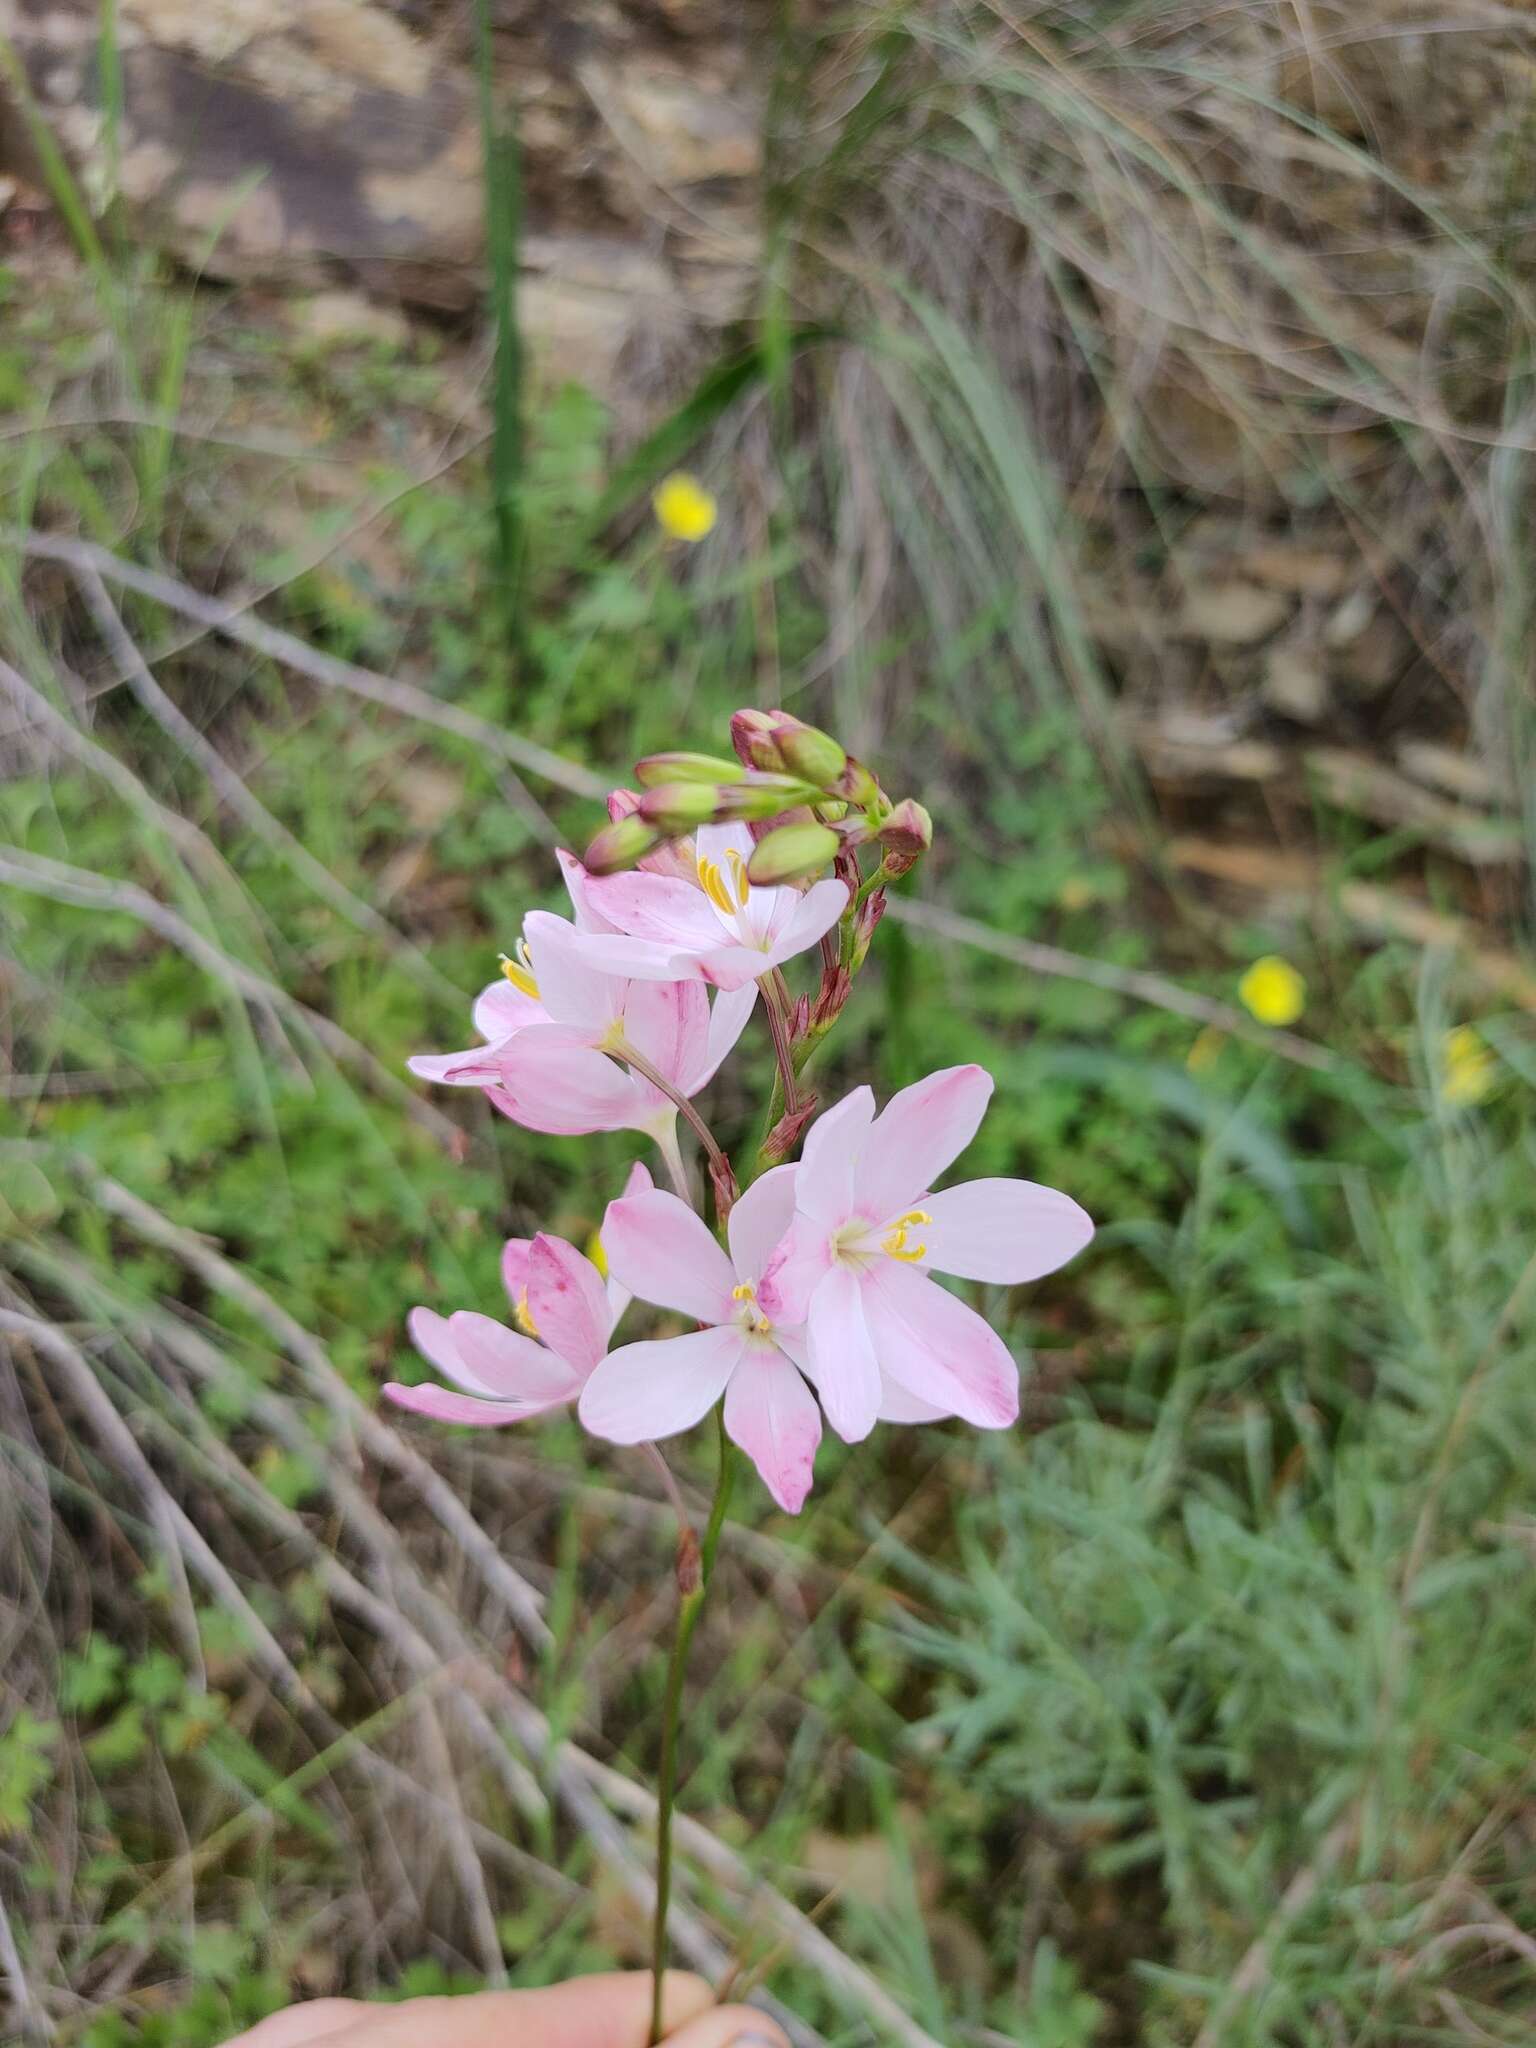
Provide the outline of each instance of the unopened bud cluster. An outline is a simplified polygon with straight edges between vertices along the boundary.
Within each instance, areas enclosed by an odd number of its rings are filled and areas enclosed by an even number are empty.
[[[932,821],[924,806],[909,798],[893,803],[870,770],[829,734],[785,712],[742,709],[731,717],[731,737],[737,758],[678,751],[651,755],[635,765],[640,793],[622,792],[619,803],[610,800],[611,823],[589,845],[584,859],[589,872],[603,876],[644,862],[664,866],[667,847],[705,825],[745,821],[756,840],[746,872],[752,885],[765,886],[806,882],[868,843],[880,847],[882,881],[904,874],[932,844]],[[860,875],[854,858],[852,884],[857,889]]]

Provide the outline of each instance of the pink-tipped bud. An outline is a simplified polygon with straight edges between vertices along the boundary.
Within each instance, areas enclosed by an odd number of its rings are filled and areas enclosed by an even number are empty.
[[[755,846],[747,866],[748,880],[755,885],[766,886],[807,879],[825,869],[839,849],[839,840],[831,828],[814,822],[783,825],[767,833]]]
[[[824,1031],[838,1015],[845,1004],[851,991],[852,979],[849,969],[839,965],[826,973],[810,1016],[811,1029],[819,1033]]]
[[[730,722],[731,741],[740,761],[745,768],[781,772],[784,764],[778,750],[775,734],[778,714],[746,708],[734,712]]]
[[[644,758],[636,764],[637,779],[645,789],[676,783],[728,785],[741,781],[745,771],[737,762],[720,757],[690,752],[666,752]]]
[[[766,1166],[779,1163],[788,1157],[800,1140],[816,1109],[817,1097],[812,1093],[791,1113],[785,1113],[769,1132],[760,1150],[760,1163]]]
[[[582,857],[589,874],[602,876],[629,869],[658,845],[663,834],[654,826],[635,814],[620,818],[598,833]]]
[[[924,806],[912,799],[905,799],[894,807],[875,835],[884,852],[886,872],[892,876],[904,873],[932,847],[933,827],[931,816]]]
[[[623,818],[634,814],[639,808],[640,798],[637,793],[626,788],[617,788],[610,792],[606,800],[606,805],[610,821],[617,822]]]
[[[691,831],[697,826],[714,821],[718,817],[721,792],[711,784],[681,782],[663,784],[645,791],[639,802],[638,817],[664,835],[673,836]]]
[[[829,794],[848,800],[851,805],[863,809],[879,801],[882,795],[878,782],[871,772],[852,756],[848,756],[842,772],[828,784]]]

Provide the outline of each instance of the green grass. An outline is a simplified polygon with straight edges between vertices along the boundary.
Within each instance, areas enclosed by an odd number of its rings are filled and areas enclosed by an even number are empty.
[[[539,405],[518,476],[530,649],[512,728],[601,776],[662,745],[717,745],[727,711],[765,689],[832,725],[934,810],[941,838],[923,893],[992,927],[1229,1001],[1244,963],[1278,947],[1309,980],[1301,1031],[1335,1058],[1317,1072],[1145,1002],[886,923],[821,1085],[896,1087],[948,1060],[984,1060],[999,1092],[967,1166],[1067,1187],[1102,1225],[1074,1269],[993,1309],[1031,1368],[1023,1426],[986,1440],[951,1427],[825,1447],[807,1514],[791,1526],[747,1487],[699,1639],[685,1811],[822,1923],[936,2040],[1046,2048],[1273,2048],[1528,2038],[1536,1869],[1529,1838],[1536,1030],[1457,956],[1360,941],[1342,886],[1361,875],[1479,911],[1455,864],[1321,808],[1310,838],[1324,877],[1314,915],[1202,897],[1169,881],[1114,700],[1145,682],[1094,639],[1095,577],[1174,559],[1202,499],[1156,441],[1156,406],[1122,357],[1136,292],[1087,282],[1082,196],[1138,261],[1196,296],[1168,349],[1221,400],[1247,449],[1283,447],[1283,513],[1253,484],[1255,533],[1348,516],[1408,561],[1425,528],[1387,518],[1409,496],[1441,523],[1409,608],[1472,664],[1483,716],[1524,746],[1524,456],[1511,447],[1455,465],[1383,381],[1396,361],[1310,250],[1190,171],[1186,89],[1206,60],[1140,37],[1147,10],[1104,10],[978,60],[977,21],[947,7],[794,49],[806,82],[775,99],[775,230],[765,313],[626,460],[597,401],[569,390]],[[625,1140],[544,1140],[397,1081],[410,1051],[452,1044],[523,907],[556,899],[546,837],[579,844],[599,809],[429,724],[324,689],[114,588],[126,627],[203,747],[115,679],[101,620],[63,570],[10,552],[0,566],[0,650],[54,713],[12,709],[0,803],[8,1072],[0,1119],[0,1619],[0,1891],[32,2001],[80,2048],[202,2048],[300,1989],[389,1993],[550,1978],[645,1951],[645,1926],[523,1713],[640,1783],[653,1768],[672,1531],[645,1466],[582,1441],[569,1421],[474,1442],[406,1427],[430,1468],[394,1464],[366,1427],[382,1379],[414,1368],[402,1325],[411,1304],[497,1306],[500,1239],[544,1224],[582,1242],[632,1154]],[[117,355],[97,350],[100,277],[1,280],[0,392],[36,433],[0,442],[0,523],[68,530],[213,588],[235,563],[266,618],[497,723],[507,721],[493,461],[416,481],[412,440],[451,417],[441,349],[297,348],[241,308],[111,272]],[[841,2048],[885,2037],[733,1886],[685,1857],[690,1901],[780,1999]],[[1327,408],[1278,377],[1265,346],[1293,318],[1380,408],[1381,473],[1369,488],[1330,468]],[[1031,239],[1034,331],[1058,348],[1043,386],[974,247],[978,182]],[[709,472],[722,526],[684,560],[644,520],[651,474],[686,459]],[[1432,226],[1436,261],[1480,233],[1297,112],[1259,106]],[[1496,1050],[1495,1086],[1472,1107],[1445,1099],[1444,1033],[1466,1022]],[[722,1133],[747,1130],[771,1061],[756,1034],[711,1103]],[[1266,322],[1243,364],[1195,316],[1241,291]],[[795,123],[846,49],[868,63],[837,124]],[[879,261],[839,274],[826,234],[841,209],[875,223]],[[1519,283],[1499,271],[1496,354],[1521,362]],[[551,1634],[518,1625],[497,1558],[538,1590]],[[430,1488],[436,1469],[492,1541],[477,1555]],[[948,243],[898,231],[903,193],[921,222],[965,221]],[[88,1395],[94,1384],[149,1461],[141,1471]],[[240,996],[208,946],[278,993]],[[745,513],[771,482],[774,513],[756,550]],[[695,1498],[708,1484],[704,1446],[680,1457]],[[156,931],[127,885],[176,913]]]

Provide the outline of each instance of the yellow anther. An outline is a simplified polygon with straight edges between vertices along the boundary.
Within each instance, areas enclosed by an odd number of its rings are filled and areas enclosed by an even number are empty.
[[[755,1320],[754,1329],[759,1334],[767,1334],[771,1331],[772,1325],[770,1319],[761,1315]]]
[[[540,990],[532,969],[532,962],[526,939],[519,938],[516,949],[518,957],[516,961],[505,954],[499,956],[503,974],[509,983],[531,999],[540,1000]]]
[[[530,1337],[538,1337],[539,1332],[529,1307],[528,1290],[525,1284],[519,1291],[514,1308],[514,1318],[519,1327]]]
[[[907,1228],[903,1225],[898,1225],[881,1240],[881,1249],[889,1256],[903,1262],[915,1262],[927,1257],[926,1243],[911,1246],[907,1244]],[[915,1213],[908,1221],[927,1221],[932,1220],[925,1216],[920,1217]]]
[[[906,1226],[927,1225],[933,1221],[930,1213],[920,1209],[915,1209],[908,1212],[898,1220],[898,1226]]]
[[[737,909],[717,864],[706,857],[699,857],[696,862],[696,871],[701,885],[709,899],[723,915],[732,916]]]
[[[755,1299],[755,1286],[750,1283],[741,1283],[732,1288],[732,1299],[738,1301],[747,1301]]]
[[[737,849],[733,847],[727,850],[736,897],[736,907],[745,908],[749,902],[751,885],[748,878],[746,861]]]

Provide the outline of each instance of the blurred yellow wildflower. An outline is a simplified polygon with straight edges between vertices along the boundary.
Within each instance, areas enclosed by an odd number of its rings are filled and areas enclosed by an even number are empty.
[[[683,472],[674,472],[662,480],[653,493],[652,502],[655,515],[664,532],[672,538],[692,543],[702,540],[715,526],[717,515],[716,499],[693,476]]]
[[[1243,975],[1238,986],[1240,1000],[1258,1022],[1271,1026],[1289,1026],[1300,1016],[1305,1004],[1306,984],[1299,972],[1283,957],[1271,955],[1256,960]]]
[[[1442,1089],[1446,1101],[1456,1106],[1469,1106],[1482,1100],[1495,1084],[1497,1059],[1475,1030],[1468,1026],[1461,1026],[1446,1032],[1441,1045]]]

